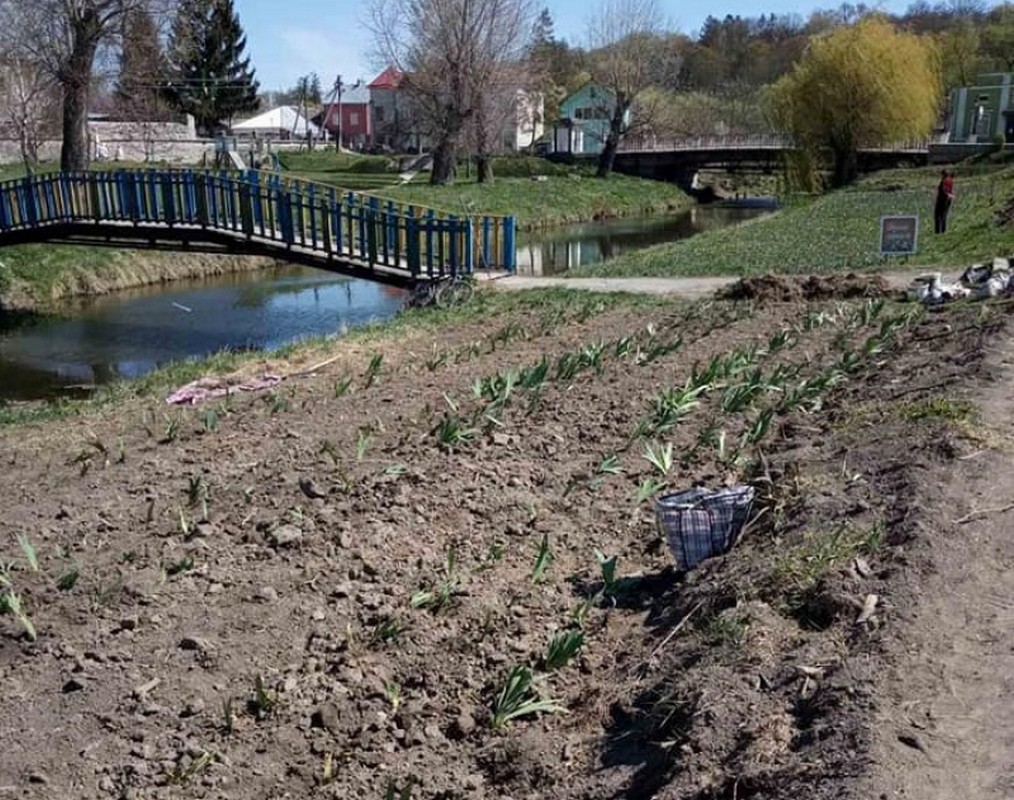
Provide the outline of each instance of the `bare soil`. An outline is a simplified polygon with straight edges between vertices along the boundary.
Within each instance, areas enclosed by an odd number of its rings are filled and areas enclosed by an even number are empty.
[[[516,314],[336,351],[337,360],[309,375],[293,375],[276,391],[183,409],[138,400],[79,419],[0,432],[0,558],[38,636],[34,642],[12,612],[0,616],[0,798],[383,798],[411,786],[410,798],[736,798],[999,797],[1010,791],[1011,723],[1003,718],[1011,696],[1009,537],[1009,475],[1010,383],[997,354],[1008,338],[1008,305],[958,305],[907,319],[908,307],[872,302],[852,285],[816,294],[758,294],[755,301],[599,307],[561,295]],[[750,481],[756,488],[755,517],[735,549],[680,575],[637,488],[660,476],[643,455],[655,440],[674,445],[669,488]],[[665,389],[680,389],[717,356],[738,364],[665,432],[639,440]],[[493,703],[515,665],[531,668],[535,691],[561,709],[492,726]],[[500,406],[474,396],[472,385],[545,358],[549,377],[538,392],[517,386]],[[570,663],[550,671],[543,661],[552,634],[582,631],[585,643]],[[792,389],[848,364],[801,408],[783,402]],[[961,787],[953,765],[973,763],[979,777]],[[606,583],[595,550],[616,561],[616,580]],[[37,571],[15,539],[27,536],[38,556]],[[734,392],[766,377],[740,409]],[[533,575],[543,541],[553,556]],[[456,423],[471,434],[449,444]]]

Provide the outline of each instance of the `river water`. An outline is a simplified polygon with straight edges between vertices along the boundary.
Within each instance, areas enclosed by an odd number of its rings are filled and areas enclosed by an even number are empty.
[[[0,313],[0,401],[46,398],[87,389],[98,384],[140,376],[169,361],[201,356],[227,349],[271,349],[303,337],[334,334],[395,315],[405,299],[401,290],[313,269],[286,267],[126,291],[62,306],[57,315],[24,321],[6,319]],[[708,229],[729,225],[766,212],[761,209],[727,208],[700,206],[681,216],[621,220],[577,225],[521,236],[518,251],[519,273],[557,275],[642,247],[683,238]]]

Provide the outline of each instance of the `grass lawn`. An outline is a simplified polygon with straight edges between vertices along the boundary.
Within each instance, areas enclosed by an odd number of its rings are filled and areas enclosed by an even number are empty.
[[[566,166],[533,157],[519,156],[494,160],[494,182],[490,185],[479,184],[461,168],[457,182],[447,186],[430,186],[423,172],[410,184],[400,185],[395,160],[380,156],[367,156],[318,150],[310,153],[282,153],[280,158],[284,167],[293,176],[460,214],[515,215],[522,229],[532,229],[605,217],[626,216],[686,209],[691,203],[690,198],[674,185],[617,175],[605,180],[596,179],[588,167]],[[544,176],[546,180],[535,180],[536,176]]]
[[[847,269],[863,270],[907,265],[960,267],[978,260],[1014,253],[1014,230],[996,225],[996,212],[1014,197],[1014,164],[957,167],[957,197],[945,236],[933,234],[933,203],[939,168],[896,170],[870,175],[852,187],[820,197],[791,204],[775,215],[735,227],[708,232],[680,242],[645,249],[572,274],[576,276],[693,276],[697,275],[823,272]],[[884,258],[877,253],[880,216],[914,214],[920,215],[918,251],[916,256]]]

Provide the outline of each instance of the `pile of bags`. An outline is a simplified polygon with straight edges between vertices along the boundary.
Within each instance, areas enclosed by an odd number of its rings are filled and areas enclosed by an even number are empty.
[[[939,305],[956,299],[969,298],[975,300],[990,298],[1014,292],[1014,273],[1011,268],[1010,259],[1004,258],[994,258],[992,263],[974,265],[966,270],[956,282],[945,281],[940,273],[933,273],[917,276],[913,281],[907,292],[908,299],[920,302],[928,306]]]

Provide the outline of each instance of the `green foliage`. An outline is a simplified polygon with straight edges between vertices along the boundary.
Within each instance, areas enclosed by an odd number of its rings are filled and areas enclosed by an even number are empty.
[[[851,26],[839,27],[822,36],[814,38],[793,71],[779,80],[770,91],[776,118],[804,149],[817,153],[827,148],[834,158],[833,185],[841,186],[855,179],[858,148],[926,139],[936,121],[942,90],[936,46],[929,40],[897,29],[883,18],[870,16]]]
[[[542,660],[542,668],[548,672],[561,668],[567,665],[570,661],[580,650],[584,643],[584,633],[579,627],[556,632],[550,641],[545,655]]]
[[[914,262],[921,266],[966,264],[987,259],[1010,250],[1010,231],[994,223],[999,201],[1014,194],[1014,167],[1001,165],[981,169],[964,168],[957,171],[958,199],[953,207],[946,235],[932,236],[925,227],[931,215],[933,190],[940,177],[937,169],[892,170],[862,179],[856,186],[790,205],[774,215],[744,225],[706,232],[671,244],[664,244],[621,255],[601,264],[582,268],[582,277],[738,275],[831,273],[852,270],[882,269]],[[879,255],[879,220],[883,215],[920,215],[919,253],[911,259]],[[811,321],[822,312],[812,312]]]
[[[180,0],[172,25],[167,48],[168,69],[166,97],[176,110],[194,115],[199,131],[207,135],[215,132],[222,121],[241,113],[256,110],[258,86],[248,58],[244,58],[245,38],[231,0]]]
[[[549,540],[548,533],[544,533],[536,557],[535,563],[529,579],[534,583],[539,583],[544,579],[546,571],[552,563],[553,557]]]
[[[530,669],[522,665],[517,665],[512,668],[505,681],[503,686],[494,699],[492,706],[492,727],[497,730],[506,727],[512,720],[541,713],[555,713],[564,710],[555,701],[541,698],[533,686],[533,677]]]

